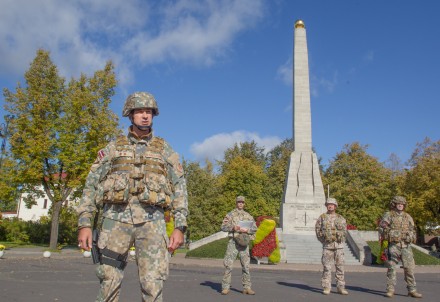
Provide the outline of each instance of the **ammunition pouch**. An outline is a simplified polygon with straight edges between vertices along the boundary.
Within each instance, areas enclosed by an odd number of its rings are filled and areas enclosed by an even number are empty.
[[[336,241],[337,243],[341,243],[345,242],[346,238],[345,237],[345,232],[343,231],[336,231]]]
[[[102,203],[123,204],[127,204],[129,200],[130,196],[130,179],[128,173],[114,173],[108,175],[105,179],[100,185],[102,188]]]
[[[324,241],[327,243],[331,243],[335,242],[337,238],[336,235],[336,230],[334,229],[326,229],[324,235]]]
[[[388,241],[391,243],[400,243],[398,242],[402,241],[402,235],[400,230],[392,229],[388,231]]]

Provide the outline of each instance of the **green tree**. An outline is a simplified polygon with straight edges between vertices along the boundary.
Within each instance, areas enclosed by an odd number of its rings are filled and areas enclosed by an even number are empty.
[[[0,168],[0,212],[5,211],[14,211],[17,206],[17,192],[16,183],[15,162],[9,157],[4,157],[2,160],[2,165]]]
[[[290,156],[293,151],[293,139],[287,139],[275,147],[267,154],[266,159],[266,166],[267,164],[266,172],[268,179],[267,185],[265,187],[264,194],[266,197],[267,202],[270,208],[275,209],[275,215],[279,217],[279,212],[281,201],[282,201],[287,174],[287,169],[290,158]]]
[[[52,202],[50,249],[57,248],[60,210],[68,198],[78,196],[86,176],[98,150],[107,144],[110,139],[114,137],[120,132],[117,128],[118,118],[109,108],[111,98],[114,94],[116,80],[112,63],[108,62],[103,70],[96,71],[92,77],[81,75],[79,79],[72,79],[66,86],[64,78],[59,75],[57,68],[51,60],[49,52],[40,49],[24,76],[26,86],[17,85],[15,93],[4,88],[4,94],[6,103],[5,109],[15,116],[10,125],[11,129],[10,150],[13,157],[17,164],[16,175],[21,182],[23,191],[30,193],[29,206],[33,203],[33,199],[45,193]]]
[[[431,227],[440,226],[440,141],[432,142],[428,137],[424,141],[418,144],[409,161],[410,167],[405,176],[401,190],[408,199],[408,203],[407,210],[414,219],[417,226],[419,235],[430,231]]]
[[[368,146],[356,142],[344,146],[344,150],[336,155],[334,159],[330,161],[329,166],[324,174],[323,182],[330,185],[330,196],[336,198],[339,204],[338,211],[341,214],[347,219],[347,223],[355,225],[359,230],[374,230],[377,225],[377,221],[387,208],[393,194],[391,180],[391,171],[388,169],[374,157],[366,153],[367,147]]]
[[[265,156],[262,148],[258,147],[255,142],[244,142],[225,151],[225,161],[220,163],[221,169],[221,173],[219,176],[219,185],[221,193],[219,200],[220,207],[225,209],[222,216],[235,207],[235,199],[238,195],[242,195],[246,197],[246,208],[249,213],[255,217],[263,215],[275,215],[278,209],[270,208],[265,197],[265,187],[268,183],[268,179],[265,173]]]
[[[234,146],[225,150],[224,156],[224,160],[219,162],[219,164],[222,170],[227,169],[227,165],[238,156],[249,159],[252,162],[257,165],[265,166],[266,161],[264,152],[264,148],[259,147],[255,141],[245,142],[238,144],[234,144]]]
[[[198,162],[188,162],[184,161],[185,176],[187,184],[189,208],[190,215],[188,217],[188,228],[191,240],[198,240],[219,231],[221,221],[222,217],[219,216],[219,212],[223,213],[223,212],[218,203],[218,197],[219,193],[217,181],[217,177],[213,170],[213,164],[207,160],[205,167],[202,168]]]

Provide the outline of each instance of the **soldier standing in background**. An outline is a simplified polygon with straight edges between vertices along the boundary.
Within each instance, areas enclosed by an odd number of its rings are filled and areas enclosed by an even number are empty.
[[[327,212],[320,215],[316,222],[315,229],[316,235],[318,239],[323,245],[323,252],[322,256],[323,272],[321,281],[324,295],[330,294],[331,288],[331,278],[332,264],[334,261],[336,270],[335,275],[338,293],[346,296],[349,292],[345,289],[344,270],[344,245],[346,238],[346,220],[340,215],[335,212],[338,205],[337,200],[333,198],[327,198],[325,205],[327,208]]]
[[[224,260],[225,271],[222,283],[222,295],[226,295],[230,292],[231,274],[233,265],[238,253],[242,268],[242,276],[243,294],[254,295],[256,294],[251,288],[251,282],[249,269],[250,263],[249,244],[254,238],[257,228],[254,218],[244,210],[245,201],[245,197],[239,195],[236,199],[236,208],[227,214],[222,223],[221,230],[225,232],[228,232],[229,240]],[[244,221],[252,223],[249,228],[240,226],[240,222],[245,222]]]
[[[404,211],[406,200],[403,196],[395,196],[391,202],[391,210],[384,214],[379,225],[379,232],[381,237],[388,241],[388,258],[386,264],[388,268],[387,273],[387,291],[385,296],[390,298],[394,296],[396,281],[396,266],[400,259],[401,259],[404,271],[404,278],[407,284],[408,296],[415,298],[421,298],[422,294],[418,293],[416,289],[416,283],[414,275],[415,264],[413,255],[411,245],[416,240],[415,225],[411,216]]]
[[[165,140],[153,135],[152,125],[153,117],[159,115],[158,107],[153,95],[145,92],[135,92],[126,99],[123,110],[123,117],[129,117],[132,124],[128,130],[128,135],[119,137],[98,152],[98,156],[87,178],[79,208],[78,235],[79,248],[90,250],[92,246],[92,214],[102,207],[102,224],[98,242],[99,262],[96,273],[100,281],[100,290],[96,301],[119,301],[120,289],[129,248],[134,245],[143,301],[162,301],[163,282],[168,278],[170,254],[182,244],[187,225],[186,218],[188,211],[187,190],[182,167],[178,155]],[[168,239],[163,212],[169,208],[174,216],[175,229]]]

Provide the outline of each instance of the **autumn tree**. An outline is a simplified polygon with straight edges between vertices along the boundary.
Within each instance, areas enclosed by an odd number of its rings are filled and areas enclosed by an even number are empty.
[[[417,226],[419,235],[429,231],[433,227],[440,225],[440,141],[433,142],[427,137],[423,142],[418,143],[409,161],[409,165],[401,191],[408,199],[407,211],[411,214],[414,219]]]
[[[189,209],[190,214],[188,217],[188,229],[191,240],[197,240],[203,238],[219,231],[221,221],[223,212],[218,203],[219,190],[217,182],[217,176],[214,172],[213,165],[211,162],[207,161],[204,167],[201,167],[200,163],[196,162],[191,162],[183,161],[187,185]]]
[[[391,171],[388,169],[374,157],[367,153],[367,146],[356,142],[344,146],[344,150],[338,153],[330,162],[329,166],[325,172],[323,179],[324,185],[329,184],[330,190],[330,196],[336,198],[339,204],[338,212],[346,218],[348,223],[355,225],[361,230],[374,230],[378,219],[388,207],[390,201],[393,194],[391,183]]]
[[[58,231],[60,212],[62,206],[68,199],[79,195],[91,164],[95,159],[97,151],[107,144],[119,131],[117,127],[118,120],[116,115],[108,108],[115,90],[116,80],[112,63],[108,62],[103,69],[95,72],[93,76],[89,77],[82,75],[77,79],[72,78],[67,85],[64,78],[59,75],[57,68],[51,60],[49,52],[40,49],[24,76],[25,86],[18,84],[15,93],[4,88],[5,109],[14,116],[10,124],[11,129],[10,150],[13,157],[17,164],[16,174],[22,185],[22,191],[29,193],[28,207],[33,204],[36,197],[46,194],[52,203],[50,249],[56,249],[58,240]]]
[[[225,160],[220,162],[221,170],[219,177],[219,183],[221,195],[219,199],[219,204],[223,210],[223,216],[235,207],[235,199],[238,195],[242,195],[246,197],[246,210],[255,217],[263,215],[275,215],[277,210],[269,207],[264,193],[268,180],[264,170],[265,166],[265,157],[263,148],[258,147],[256,143],[252,141],[234,145],[234,147],[230,148],[225,151]]]
[[[0,212],[9,211],[14,211],[16,208],[16,185],[15,162],[8,156],[4,156],[2,159],[2,164],[0,167]]]
[[[266,158],[266,164],[267,184],[265,187],[264,194],[266,197],[267,202],[270,208],[275,210],[275,216],[279,216],[279,210],[280,208],[287,176],[287,169],[291,153],[293,152],[293,139],[286,139],[267,153]]]

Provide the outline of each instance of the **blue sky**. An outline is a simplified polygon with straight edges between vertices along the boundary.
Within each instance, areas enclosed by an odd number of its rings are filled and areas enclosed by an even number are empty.
[[[104,67],[106,60],[115,62],[119,84],[111,108],[121,117],[120,124],[125,128],[129,124],[121,115],[124,100],[132,91],[148,91],[155,95],[161,112],[154,122],[155,133],[168,140],[175,150],[188,160],[222,159],[223,151],[237,142],[253,140],[268,150],[292,135],[292,76],[293,24],[298,19],[304,20],[307,32],[309,57],[312,115],[312,144],[325,166],[347,144],[357,141],[369,145],[368,153],[385,162],[393,152],[403,161],[408,160],[417,143],[429,136],[432,140],[440,139],[438,122],[440,110],[440,27],[438,21],[440,1],[380,0],[323,0],[319,1],[269,0],[144,1],[140,0],[2,0],[0,14],[0,87],[14,90],[39,48],[49,50],[53,61],[65,78],[76,77],[82,72],[88,74]],[[5,114],[1,97],[0,122]]]

